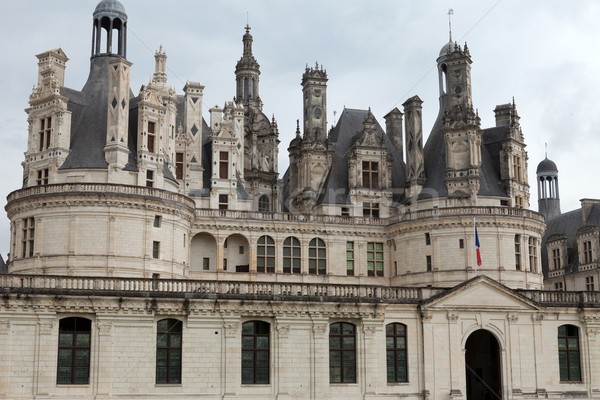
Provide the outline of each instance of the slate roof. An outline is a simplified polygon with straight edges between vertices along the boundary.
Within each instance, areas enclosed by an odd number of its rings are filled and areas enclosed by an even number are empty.
[[[8,274],[8,269],[6,264],[1,254],[0,257],[0,274]]]
[[[542,252],[541,257],[544,274],[547,278],[549,265],[548,255],[546,249],[546,244],[549,238],[553,235],[565,235],[567,239],[567,244],[568,252],[567,256],[568,260],[568,265],[572,268],[572,272],[575,272],[575,268],[579,265],[578,256],[576,249],[577,237],[577,230],[584,225],[582,215],[582,209],[580,208],[575,210],[564,213],[551,218],[546,221],[546,231],[542,240]],[[600,227],[600,203],[592,204],[589,214],[586,219],[586,225],[594,225]]]
[[[80,92],[67,88],[61,88],[61,94],[69,98],[67,109],[72,112],[71,121],[71,138],[69,155],[59,169],[106,169],[107,165],[103,149],[106,143],[109,74],[108,60],[118,56],[102,55],[104,56],[93,57],[90,62],[90,73],[86,83]],[[128,144],[130,152],[129,159],[126,170],[137,170],[136,164],[137,146],[137,101],[130,92],[130,111],[135,110],[129,117],[129,137]]]
[[[440,98],[440,110],[431,132],[424,147],[424,163],[425,167],[426,181],[419,197],[421,199],[443,197],[447,196],[448,192],[444,182],[444,178],[446,167],[445,161],[446,157],[444,140],[442,132],[443,124],[442,120],[447,104],[447,99],[445,95]],[[500,128],[492,128],[483,130],[483,145],[481,149],[480,186],[478,196],[509,197],[500,182],[499,151],[497,140],[502,136],[502,129],[506,129],[505,126]]]
[[[368,114],[368,110],[351,109],[345,108],[341,114],[339,119],[329,136],[333,152],[332,159],[332,166],[324,184],[324,189],[317,203],[340,204],[348,204],[349,187],[348,182],[348,157],[355,140],[362,131],[364,127],[363,123]],[[393,156],[392,169],[392,187],[394,191],[394,201],[398,201],[404,193],[405,181],[405,165],[400,154],[388,136],[377,122],[376,127],[378,135],[383,136],[387,151]]]

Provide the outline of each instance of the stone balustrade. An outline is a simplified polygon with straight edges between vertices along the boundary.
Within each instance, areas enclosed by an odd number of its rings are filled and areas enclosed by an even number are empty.
[[[61,294],[137,297],[207,298],[308,301],[336,301],[396,303],[409,303],[416,304],[449,290],[440,288],[399,287],[379,285],[362,285],[318,283],[254,282],[238,281],[157,279],[143,278],[101,277],[86,277],[43,275],[26,275],[9,274],[0,276],[0,293]],[[523,296],[543,306],[588,307],[600,307],[600,292],[581,292],[517,290]]]

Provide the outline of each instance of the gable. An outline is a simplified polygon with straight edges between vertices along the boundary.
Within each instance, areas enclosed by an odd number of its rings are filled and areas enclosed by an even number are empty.
[[[424,304],[424,308],[438,308],[479,310],[483,309],[488,310],[536,310],[540,308],[532,301],[522,296],[510,289],[487,277],[481,276],[466,282],[454,288],[440,296],[436,296]]]

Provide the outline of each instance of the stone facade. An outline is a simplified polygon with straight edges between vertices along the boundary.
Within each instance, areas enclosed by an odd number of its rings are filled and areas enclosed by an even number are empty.
[[[30,98],[23,187],[10,194],[5,208],[12,225],[8,273],[0,275],[4,300],[0,306],[0,394],[5,398],[66,398],[349,399],[481,399],[600,398],[597,334],[600,317],[598,292],[574,285],[571,292],[542,290],[561,273],[548,273],[548,251],[560,249],[566,263],[571,233],[547,237],[544,215],[528,210],[527,154],[515,102],[495,107],[496,127],[482,128],[471,96],[470,49],[450,41],[439,54],[440,110],[427,142],[423,144],[422,101],[415,95],[386,115],[385,132],[370,110],[344,109],[334,128],[327,127],[327,72],[322,65],[307,66],[302,76],[303,125],[289,145],[290,167],[280,180],[277,162],[279,139],[278,123],[264,114],[259,87],[260,67],[253,54],[249,25],[243,38],[243,55],[236,65],[235,99],[211,108],[208,124],[202,117],[203,84],[187,81],[180,96],[168,83],[165,49],[155,52],[155,73],[136,96],[128,89],[133,65],[126,59],[127,15],[118,0],[102,0],[95,10],[89,80],[80,91],[64,87],[66,56],[61,48],[39,54],[38,84]],[[599,253],[595,205],[588,201],[583,204],[584,224],[574,230],[580,268],[590,274]],[[476,243],[480,244],[482,263],[477,263]]]

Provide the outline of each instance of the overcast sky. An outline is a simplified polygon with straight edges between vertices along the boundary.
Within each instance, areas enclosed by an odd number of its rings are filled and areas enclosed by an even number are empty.
[[[141,85],[148,83],[154,69],[154,52],[161,44],[166,51],[169,83],[181,94],[186,80],[198,81],[205,85],[204,118],[209,119],[208,109],[234,97],[234,68],[242,52],[242,35],[248,18],[254,40],[254,54],[261,67],[260,93],[267,116],[275,115],[280,131],[280,176],[288,166],[287,146],[294,135],[297,120],[302,114],[300,79],[306,64],[323,63],[328,73],[328,120],[330,126],[344,108],[371,108],[383,127],[383,115],[415,94],[423,100],[424,131],[427,136],[438,113],[438,88],[436,62],[440,49],[448,40],[448,9],[453,8],[453,39],[468,43],[472,58],[472,95],[484,128],[494,125],[493,108],[515,98],[528,151],[532,209],[537,210],[536,166],[544,157],[544,143],[548,142],[548,155],[558,166],[562,211],[578,208],[580,198],[600,198],[600,186],[596,176],[600,170],[600,49],[600,2],[595,0],[566,2],[562,0],[382,1],[267,1],[123,0],[128,16],[128,58],[133,64],[131,87],[136,96]],[[98,0],[62,0],[44,1],[22,0],[2,3],[4,17],[0,30],[4,60],[1,65],[0,84],[3,90],[0,109],[1,136],[0,159],[1,173],[0,196],[4,205],[7,194],[21,187],[23,154],[27,143],[26,109],[32,87],[37,81],[37,54],[60,46],[71,60],[67,64],[65,86],[80,90],[88,77],[93,12]],[[9,224],[4,212],[0,219],[0,252],[6,260],[9,244]]]

